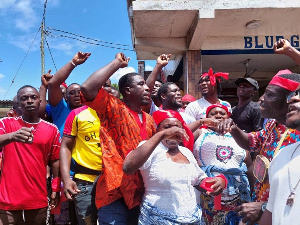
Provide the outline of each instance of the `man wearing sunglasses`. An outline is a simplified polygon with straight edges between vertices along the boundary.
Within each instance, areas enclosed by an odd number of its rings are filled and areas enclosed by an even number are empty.
[[[286,115],[288,111],[288,106],[286,100],[286,96],[292,92],[298,89],[299,83],[298,79],[300,75],[294,74],[288,70],[281,70],[273,77],[260,100],[260,107],[263,118],[273,118],[269,120],[261,131],[249,133],[245,133],[235,125],[233,123],[230,119],[224,122],[223,128],[226,132],[228,129],[238,144],[244,149],[259,153],[260,157],[269,162],[272,161],[276,147],[279,150],[288,145],[300,141],[299,131],[291,130],[284,134],[286,129],[285,122]],[[250,222],[247,224],[253,224],[259,220],[264,210],[269,197],[269,182],[267,176],[263,176],[261,180],[257,179],[254,183],[254,189],[252,197],[253,202],[245,203],[237,207],[235,211],[243,218],[243,222]],[[267,163],[264,170],[267,175]],[[281,144],[279,144],[282,136],[284,136]]]
[[[282,149],[272,161],[269,168],[269,175],[270,189],[269,200],[264,213],[262,216],[260,223],[263,224],[298,224],[298,216],[300,205],[299,197],[300,195],[300,169],[299,165],[300,161],[300,142],[297,142]],[[287,95],[288,108],[288,112],[286,116],[286,126],[291,129],[295,129],[300,131],[300,89]],[[300,73],[299,78],[300,80]]]

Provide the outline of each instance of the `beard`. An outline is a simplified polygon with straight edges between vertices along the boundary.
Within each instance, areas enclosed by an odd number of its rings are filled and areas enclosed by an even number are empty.
[[[300,130],[300,119],[298,120],[296,120],[292,121],[294,120],[291,121],[287,120],[286,122],[286,126],[289,128],[298,130],[299,132]]]

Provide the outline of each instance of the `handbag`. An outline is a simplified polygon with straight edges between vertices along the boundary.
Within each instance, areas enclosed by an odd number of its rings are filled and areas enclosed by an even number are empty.
[[[268,174],[268,170],[270,163],[269,159],[266,157],[262,155],[257,155],[254,164],[253,173],[256,179],[261,183],[263,183],[265,180]],[[279,150],[284,140],[289,129],[286,129],[281,138],[275,150],[273,158],[275,157]],[[271,132],[270,132],[266,140],[268,139]],[[264,144],[263,148],[265,146]]]

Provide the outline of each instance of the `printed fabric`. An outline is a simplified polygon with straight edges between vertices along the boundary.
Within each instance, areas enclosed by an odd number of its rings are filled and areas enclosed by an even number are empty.
[[[284,125],[277,123],[275,119],[270,119],[265,125],[261,131],[253,132],[248,134],[250,150],[264,156],[271,162],[274,156],[274,152],[282,136],[286,129]],[[267,202],[269,197],[269,191],[270,187],[268,178],[261,183],[256,179],[254,186],[254,190],[252,194],[252,201],[260,202],[259,201]],[[296,130],[290,129],[287,134],[280,148],[281,149],[284,147],[294,143],[300,141],[300,137],[299,136],[300,132]]]
[[[141,204],[144,188],[140,173],[138,171],[132,175],[128,175],[123,172],[122,167],[124,159],[129,152],[137,147],[139,143],[143,140],[141,135],[143,127],[146,131],[147,140],[155,134],[155,124],[153,118],[147,113],[143,112],[143,117],[146,120],[142,122],[147,124],[146,125],[140,124],[140,126],[133,115],[122,101],[107,93],[104,89],[100,89],[98,94],[94,100],[90,102],[86,102],[82,95],[83,104],[87,105],[96,111],[101,122],[100,133],[100,145],[102,150],[103,162],[103,172],[97,183],[96,190],[96,206],[99,208],[109,204],[123,197],[129,209]]]
[[[200,195],[202,211],[202,224],[238,224],[241,218],[234,212],[235,208],[245,202],[250,202],[250,188],[247,176],[246,175],[247,168],[244,162],[245,154],[245,150],[239,147],[234,140],[232,136],[228,133],[221,135],[209,129],[201,129],[202,133],[196,141],[194,147],[194,154],[197,161],[202,170],[205,171],[208,177],[215,177],[216,175],[223,174],[228,181],[227,188],[223,190],[221,198],[221,210],[214,210],[214,197],[201,193]]]

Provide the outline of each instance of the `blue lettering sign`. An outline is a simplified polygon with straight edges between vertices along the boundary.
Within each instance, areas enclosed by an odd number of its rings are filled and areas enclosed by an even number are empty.
[[[299,35],[295,35],[291,36],[291,46],[295,47],[296,48],[300,47],[299,46]]]
[[[258,36],[255,36],[255,48],[263,48],[263,44],[260,44],[259,46],[258,41]]]
[[[245,43],[244,48],[252,48],[252,37],[244,37]]]

